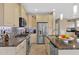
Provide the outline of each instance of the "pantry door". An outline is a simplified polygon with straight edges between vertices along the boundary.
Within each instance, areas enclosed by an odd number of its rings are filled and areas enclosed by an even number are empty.
[[[37,25],[37,43],[41,43],[41,44],[45,43],[45,41],[44,36],[48,34],[48,31],[47,22],[38,22]]]

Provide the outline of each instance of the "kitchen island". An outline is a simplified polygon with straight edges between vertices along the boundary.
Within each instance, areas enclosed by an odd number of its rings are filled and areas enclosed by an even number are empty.
[[[53,36],[51,35],[47,36],[46,35],[46,40],[48,40],[49,47],[50,51],[49,49],[50,53],[49,51],[50,55],[79,55],[79,45],[75,40],[71,41],[74,43],[70,44],[65,44],[62,40],[53,38]]]
[[[31,35],[26,35],[28,36],[18,36],[14,38],[12,39],[14,40],[10,39],[9,38],[10,44],[9,42],[9,46],[6,47],[0,46],[0,55],[24,55],[28,54],[29,47],[30,41],[29,42],[30,36]],[[11,43],[11,41],[12,41],[12,42]]]

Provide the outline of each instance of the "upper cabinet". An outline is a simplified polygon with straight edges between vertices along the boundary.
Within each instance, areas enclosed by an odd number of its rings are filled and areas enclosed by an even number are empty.
[[[23,19],[24,17],[24,19],[26,22],[26,26],[24,27],[26,27],[30,26],[28,24],[29,20],[28,19],[28,15],[26,10],[23,5],[21,5],[20,10],[21,11],[20,15]]]
[[[7,3],[5,4],[4,5],[4,25],[14,27],[12,26],[18,27],[19,25],[19,13],[20,15],[19,10],[19,4],[16,4],[12,3],[14,4]]]
[[[28,23],[28,16],[25,9],[24,8],[21,4],[17,3],[0,3],[0,26],[5,26],[3,25],[13,27],[19,27],[19,17],[21,17],[26,21],[24,22]],[[26,24],[26,26],[27,26],[27,25]]]
[[[0,3],[0,26],[3,25],[4,19],[3,21],[4,16],[3,18],[4,14],[3,16],[4,11],[3,8],[4,10],[3,5],[4,4]]]
[[[14,26],[19,27],[19,23],[20,11],[20,4],[15,4],[14,6],[15,8],[14,13],[15,11],[14,15],[15,19],[14,20]]]
[[[36,16],[35,15],[31,15],[29,14],[28,18],[29,16],[29,28],[36,28],[36,23],[37,25],[36,20]]]

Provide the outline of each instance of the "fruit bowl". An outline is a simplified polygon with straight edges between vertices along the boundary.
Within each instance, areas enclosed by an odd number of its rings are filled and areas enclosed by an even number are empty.
[[[66,40],[70,37],[67,35],[59,35],[59,39]]]

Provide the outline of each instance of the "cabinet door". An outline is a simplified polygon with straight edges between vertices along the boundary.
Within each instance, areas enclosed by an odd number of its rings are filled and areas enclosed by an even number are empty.
[[[14,9],[14,25],[15,27],[19,27],[19,22],[20,10],[20,5],[19,4],[15,4],[14,7],[15,11]]]
[[[5,4],[4,5],[4,25],[9,26],[11,26],[12,28],[14,21],[14,4],[10,4],[9,2],[9,4],[7,3]]]
[[[58,55],[58,48],[51,44],[50,45],[50,55]]]
[[[3,3],[0,3],[0,26],[2,26],[4,22],[4,20],[3,16],[4,10],[3,11],[4,7],[3,9]]]
[[[25,9],[21,4],[21,17],[25,19],[23,20],[27,21],[25,22],[28,23],[28,16],[26,10]],[[27,23],[26,26],[28,26]]]
[[[19,15],[20,11],[19,13],[20,7],[19,9],[19,4],[13,3],[8,3],[4,4],[4,25],[14,27],[12,26],[18,27],[19,25]]]

